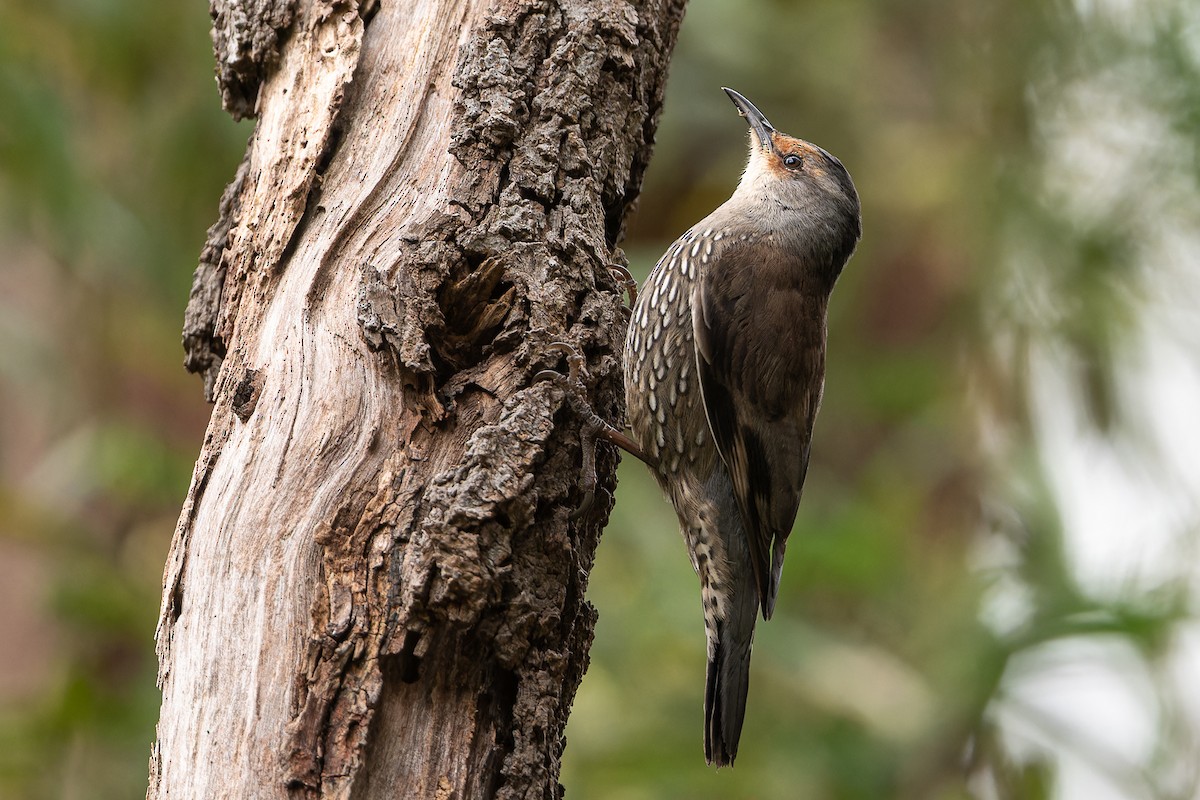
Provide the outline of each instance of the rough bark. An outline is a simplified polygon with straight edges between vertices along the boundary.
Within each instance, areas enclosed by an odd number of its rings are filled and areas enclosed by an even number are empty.
[[[260,120],[202,255],[184,329],[189,367],[204,373],[215,407],[168,558],[157,638],[163,699],[147,797],[556,797],[565,720],[586,664],[596,614],[583,598],[599,531],[610,507],[616,454],[601,448],[601,495],[585,521],[568,519],[579,500],[579,426],[556,384],[531,379],[561,357],[546,345],[567,340],[587,357],[587,390],[599,412],[620,417],[619,347],[628,317],[606,265],[624,260],[616,245],[647,161],[683,0],[419,0],[365,7],[349,2],[214,3],[220,84],[235,116],[252,95]]]
[[[294,20],[296,0],[210,0],[210,14],[213,20],[212,38],[223,107],[237,120],[255,116],[259,89],[268,74],[278,63],[282,38]]]

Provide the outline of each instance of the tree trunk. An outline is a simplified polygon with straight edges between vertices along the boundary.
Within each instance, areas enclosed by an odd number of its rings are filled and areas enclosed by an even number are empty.
[[[532,381],[538,370],[563,365],[551,342],[568,341],[587,358],[586,386],[597,411],[616,420],[622,412],[618,354],[628,316],[607,265],[624,259],[616,244],[646,165],[684,0],[416,0],[388,3],[299,0],[213,0],[214,38],[223,100],[233,115],[258,114],[257,127],[202,254],[184,329],[189,368],[202,372],[215,407],[169,555],[157,638],[163,699],[147,794],[149,798],[386,797],[556,797],[566,717],[586,664],[596,614],[583,597],[598,536],[611,504],[616,455],[601,447],[599,498],[585,520],[568,518],[580,499],[579,424],[557,383]]]

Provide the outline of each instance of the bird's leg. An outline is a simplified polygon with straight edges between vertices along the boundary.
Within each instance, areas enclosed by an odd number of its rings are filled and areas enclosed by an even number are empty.
[[[584,500],[572,515],[573,520],[583,516],[590,508],[593,502],[597,482],[596,465],[596,440],[602,438],[616,445],[653,468],[655,464],[637,443],[596,414],[587,399],[585,386],[583,382],[584,358],[573,346],[564,342],[554,342],[547,349],[551,351],[566,354],[569,374],[565,375],[554,370],[542,370],[533,377],[535,382],[545,379],[556,380],[565,390],[565,395],[573,410],[582,420],[581,434],[582,466],[581,488],[584,494]]]

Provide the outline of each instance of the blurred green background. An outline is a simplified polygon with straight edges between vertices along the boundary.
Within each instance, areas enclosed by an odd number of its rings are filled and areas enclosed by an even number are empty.
[[[865,237],[833,296],[827,392],[776,618],[759,628],[747,721],[737,768],[716,773],[703,765],[701,739],[704,643],[697,587],[670,509],[638,463],[623,464],[618,506],[601,544],[589,594],[601,613],[591,664],[572,717],[563,782],[573,798],[1191,798],[1200,796],[1200,629],[1196,617],[1196,558],[1200,535],[1200,8],[1183,0],[1040,2],[693,0],[673,64],[657,150],[625,247],[640,278],[674,237],[729,195],[743,163],[746,129],[717,87],[731,85],[751,97],[780,129],[815,141],[844,159],[863,197]],[[198,380],[182,372],[179,333],[194,261],[251,129],[222,114],[213,80],[206,8],[132,0],[51,0],[0,5],[0,798],[121,798],[142,796],[157,709],[152,644],[162,566],[208,413]]]

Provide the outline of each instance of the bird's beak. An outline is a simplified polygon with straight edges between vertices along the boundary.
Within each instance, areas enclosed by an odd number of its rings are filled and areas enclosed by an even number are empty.
[[[737,108],[741,116],[745,118],[756,138],[760,147],[765,151],[773,150],[771,135],[775,130],[763,114],[745,97],[735,90],[725,87],[721,87]]]

